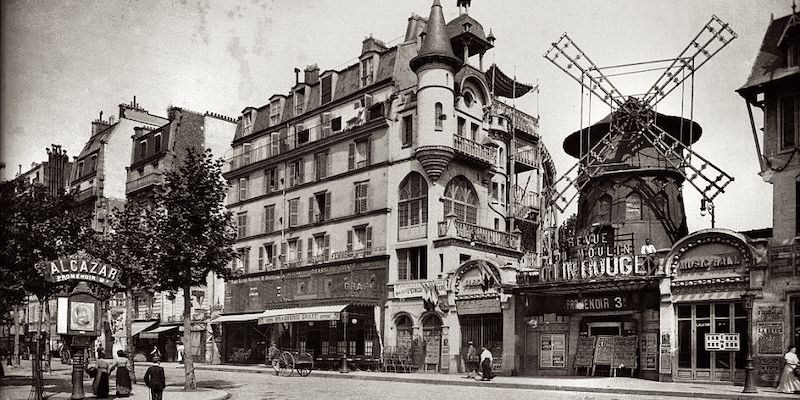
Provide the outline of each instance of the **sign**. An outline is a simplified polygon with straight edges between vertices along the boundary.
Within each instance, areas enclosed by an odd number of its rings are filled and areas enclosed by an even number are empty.
[[[258,325],[286,322],[311,321],[334,321],[340,319],[340,313],[336,312],[314,312],[312,313],[306,313],[286,314],[271,316],[260,317],[258,320]]]
[[[429,281],[402,283],[394,283],[393,296],[396,298],[408,298],[421,297],[424,291],[423,284],[427,284],[434,283],[436,288],[439,293],[445,293],[447,289],[447,284],[446,280],[437,280],[433,281]]]
[[[711,232],[691,235],[670,255],[668,262],[671,271],[675,273],[677,280],[694,280],[708,277],[719,278],[741,276],[746,273],[746,269],[753,264],[751,248],[737,237],[725,234]]]
[[[496,293],[496,287],[500,284],[499,280],[501,275],[499,270],[489,263],[483,260],[470,260],[461,267],[457,271],[453,278],[454,284],[453,286],[456,294],[460,296],[469,295],[484,295],[488,293]]]
[[[539,356],[541,368],[564,368],[566,365],[566,334],[540,334],[540,352]]]
[[[664,374],[671,374],[672,372],[671,345],[670,332],[665,331],[661,333],[660,347],[659,354],[659,373]]]
[[[95,302],[74,301],[70,301],[69,308],[69,328],[70,330],[87,332],[95,330],[96,325],[95,316],[96,316],[95,309]]]
[[[611,365],[613,360],[614,352],[614,336],[598,336],[597,338],[594,356],[594,360],[593,361],[594,365]]]
[[[658,350],[658,332],[649,332],[646,333],[644,342],[642,347],[643,351],[641,352],[643,361],[642,364],[642,368],[646,370],[656,370],[657,366]]]
[[[783,344],[784,328],[784,322],[765,322],[761,321],[757,323],[757,351],[758,355],[782,355],[785,349]]]
[[[764,322],[782,322],[784,319],[784,306],[761,306],[757,308],[756,315],[756,320]]]
[[[774,382],[778,381],[779,376],[781,368],[783,361],[782,357],[761,357],[759,361],[760,361],[760,376],[763,381]]]
[[[44,274],[45,279],[50,282],[56,283],[74,280],[79,280],[96,282],[109,287],[113,287],[116,283],[119,277],[119,269],[110,265],[101,263],[88,256],[74,255],[76,256],[62,257],[56,260],[39,262],[37,266]]]
[[[578,337],[575,359],[572,367],[591,367],[592,365],[597,337],[593,336]]]
[[[570,312],[599,311],[609,311],[631,309],[631,303],[629,298],[626,294],[621,294],[613,295],[575,298],[567,298],[565,302],[565,311]]]
[[[705,333],[705,351],[740,351],[740,337],[739,333]]]
[[[499,297],[495,296],[490,298],[474,299],[466,299],[464,300],[456,299],[456,308],[458,315],[469,315],[482,314],[501,313],[501,306]]]
[[[637,363],[636,362],[637,344],[638,336],[613,336],[613,354],[611,366],[614,368],[636,368]]]
[[[771,246],[769,249],[769,265],[772,270],[772,277],[779,277],[792,276],[794,273],[794,245],[784,245],[782,246]]]
[[[611,279],[620,276],[653,276],[655,261],[650,257],[628,254],[609,257],[603,257],[571,261],[564,261],[559,264],[542,266],[539,281],[544,282],[577,281],[595,279]]]

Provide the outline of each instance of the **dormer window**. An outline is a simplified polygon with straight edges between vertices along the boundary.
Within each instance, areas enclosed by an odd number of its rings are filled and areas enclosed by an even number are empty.
[[[374,70],[373,57],[367,57],[361,61],[361,86],[364,87],[373,83],[374,81]]]
[[[254,120],[254,114],[255,114],[253,110],[249,110],[243,114],[242,121],[242,131],[244,136],[251,134],[252,132]]]
[[[155,135],[154,136],[154,152],[157,153],[161,151],[162,143],[162,135],[163,134],[159,133]]]
[[[326,75],[321,80],[321,104],[325,104],[332,101],[333,93],[333,75]]]
[[[274,125],[280,122],[281,113],[280,112],[280,100],[276,100],[270,103],[270,120],[272,125]]]
[[[297,90],[294,95],[294,99],[295,115],[300,115],[304,113],[305,99],[304,91],[302,90]]]
[[[146,158],[147,152],[147,140],[145,139],[141,141],[140,142],[140,147],[139,145],[140,151],[140,159],[142,159]]]
[[[470,32],[472,24],[468,22],[465,22],[463,25],[463,32]]]
[[[794,42],[788,45],[787,50],[787,67],[791,68],[800,66],[800,38]]]

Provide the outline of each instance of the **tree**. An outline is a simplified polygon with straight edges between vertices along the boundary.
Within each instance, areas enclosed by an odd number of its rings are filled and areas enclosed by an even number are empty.
[[[159,202],[163,210],[159,226],[160,262],[162,266],[157,277],[159,289],[174,292],[182,290],[184,303],[183,318],[183,343],[189,354],[192,348],[191,329],[192,295],[190,287],[205,284],[206,277],[212,273],[227,280],[235,275],[228,265],[236,254],[232,248],[236,234],[230,213],[223,207],[228,184],[222,176],[222,159],[214,159],[210,151],[202,152],[189,148],[183,161],[176,170],[165,172],[165,193]],[[185,390],[196,389],[192,355],[190,354],[184,358]]]

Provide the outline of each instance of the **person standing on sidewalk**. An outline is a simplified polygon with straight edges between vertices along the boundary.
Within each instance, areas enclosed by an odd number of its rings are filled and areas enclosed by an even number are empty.
[[[777,388],[779,392],[786,393],[792,393],[800,391],[800,380],[795,374],[800,363],[800,361],[796,353],[796,345],[790,345],[787,352],[784,356],[785,362],[785,366],[780,377],[779,384]]]
[[[482,345],[482,351],[480,357],[480,365],[481,369],[482,381],[488,381],[494,378],[494,375],[492,371],[493,355],[486,345]]]
[[[165,376],[163,367],[160,366],[160,356],[155,356],[152,361],[157,365],[150,366],[145,373],[144,378],[145,385],[150,388],[151,394],[151,400],[163,400],[163,391],[165,387]]]
[[[465,354],[465,367],[468,373],[468,375],[464,378],[473,378],[477,372],[478,368],[478,362],[477,364],[478,357],[477,352],[472,341],[468,341],[468,347]]]
[[[184,352],[185,348],[182,342],[178,342],[176,349],[177,353],[177,360],[179,364],[183,363]]]

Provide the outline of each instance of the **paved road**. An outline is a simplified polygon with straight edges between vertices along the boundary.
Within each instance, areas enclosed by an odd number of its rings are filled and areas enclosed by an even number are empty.
[[[217,388],[230,392],[232,400],[289,400],[300,399],[307,400],[340,399],[411,400],[434,399],[448,400],[487,399],[509,400],[532,399],[561,400],[571,399],[590,400],[635,399],[640,397],[628,395],[622,395],[587,393],[574,393],[559,391],[539,391],[515,389],[499,389],[491,387],[491,382],[486,382],[486,388],[473,387],[441,386],[426,384],[369,381],[320,377],[310,376],[304,379],[295,375],[288,377],[279,377],[267,374],[258,374],[196,370],[199,386]],[[168,384],[181,384],[183,380],[183,369],[170,366],[166,370]],[[664,397],[665,399],[680,400],[685,398],[671,397]],[[653,400],[657,397],[648,397],[648,400]]]

